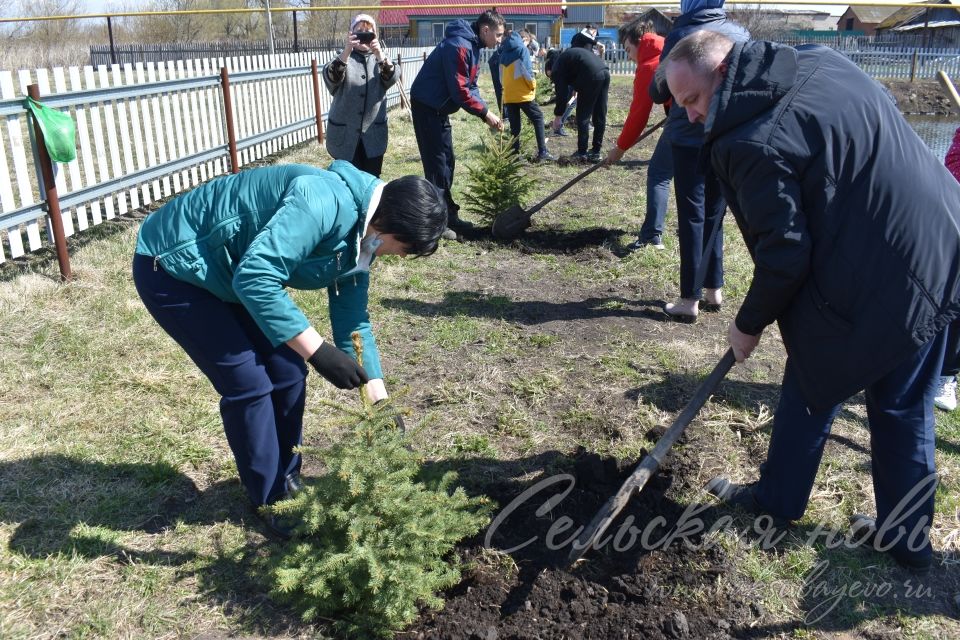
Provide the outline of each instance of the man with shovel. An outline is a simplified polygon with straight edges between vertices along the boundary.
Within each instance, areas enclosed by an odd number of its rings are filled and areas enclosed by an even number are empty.
[[[870,432],[876,519],[861,515],[850,518],[855,541],[871,543],[907,569],[924,573],[933,563],[929,537],[937,479],[934,462],[934,397],[944,351],[946,327],[960,315],[960,186],[918,138],[881,86],[838,52],[820,46],[793,47],[767,42],[735,42],[720,33],[700,31],[680,41],[661,64],[671,93],[693,121],[704,123],[704,161],[711,164],[755,263],[753,279],[728,335],[737,362],[749,357],[767,326],[777,321],[788,355],[767,458],[755,483],[738,485],[715,477],[707,488],[727,502],[786,521],[799,519],[805,511],[833,419],[846,399],[864,390]]]

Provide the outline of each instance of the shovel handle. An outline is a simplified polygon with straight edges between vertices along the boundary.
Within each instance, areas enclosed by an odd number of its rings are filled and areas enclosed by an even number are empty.
[[[604,162],[600,162],[588,168],[573,178],[539,203],[527,211],[527,217],[529,218],[545,206],[568,190],[578,182],[603,166]],[[638,143],[647,137],[666,123],[667,117],[660,121],[646,130],[644,133],[639,136],[634,144]]]
[[[660,438],[650,452],[635,469],[619,489],[596,514],[590,523],[572,544],[568,560],[572,564],[578,560],[595,544],[626,505],[633,494],[641,492],[649,479],[656,472],[666,455],[735,363],[735,358],[732,349],[728,349],[709,375],[700,385],[691,399],[664,434]]]
[[[938,80],[950,99],[953,107],[954,111],[960,113],[960,97],[955,86],[948,76],[943,70],[938,70]]]

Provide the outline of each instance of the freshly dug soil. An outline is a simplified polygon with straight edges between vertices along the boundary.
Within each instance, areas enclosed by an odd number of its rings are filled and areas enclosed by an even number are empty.
[[[498,514],[508,513],[491,535],[485,530],[462,554],[475,567],[456,588],[447,593],[444,610],[426,615],[397,638],[464,640],[507,638],[730,638],[750,625],[760,612],[731,592],[727,575],[730,564],[724,550],[712,545],[696,551],[680,541],[648,552],[638,541],[631,546],[626,531],[630,524],[643,532],[658,515],[667,520],[649,539],[660,540],[681,517],[685,507],[664,496],[676,476],[689,472],[680,461],[668,460],[639,496],[634,496],[604,536],[625,532],[600,550],[590,550],[574,569],[566,566],[570,545],[547,544],[550,527],[560,528],[566,516],[574,525],[552,539],[559,544],[573,537],[578,527],[587,525],[596,512],[630,474],[638,460],[620,461],[579,450],[572,458],[553,453],[537,457],[548,473],[523,481],[513,478],[502,462],[490,461],[481,464],[502,466],[483,475],[505,478],[473,487],[499,502]],[[557,482],[538,491],[513,509],[509,505],[524,491],[553,477]],[[488,535],[490,549],[509,550],[513,561],[483,548]],[[551,508],[543,506],[568,489],[572,490]],[[703,539],[693,534],[686,539],[699,546]]]
[[[951,102],[937,81],[920,81],[911,83],[907,81],[886,81],[882,83],[888,88],[897,100],[898,106],[902,113],[912,115],[924,115],[947,116],[952,115]]]

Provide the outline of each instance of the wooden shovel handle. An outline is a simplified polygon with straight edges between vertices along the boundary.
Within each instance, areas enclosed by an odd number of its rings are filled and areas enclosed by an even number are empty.
[[[600,162],[590,167],[573,178],[532,208],[527,213],[527,218],[531,217],[542,208],[573,186],[578,182],[603,166],[604,162]],[[660,121],[646,130],[637,140],[634,144],[638,143],[647,137],[666,123],[667,117]]]
[[[960,113],[960,95],[947,74],[943,70],[939,70],[937,76],[942,87],[950,98],[954,109],[956,112]]]
[[[632,495],[641,491],[649,479],[656,472],[669,450],[687,427],[734,364],[735,358],[732,349],[728,349],[709,375],[700,385],[691,399],[647,456],[639,464],[617,492],[604,504],[578,538],[573,543],[567,560],[572,564],[581,558],[600,538],[627,503]]]

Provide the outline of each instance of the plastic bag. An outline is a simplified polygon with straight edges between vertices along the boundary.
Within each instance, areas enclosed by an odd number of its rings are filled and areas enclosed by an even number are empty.
[[[70,162],[76,158],[76,127],[72,117],[67,113],[47,107],[33,99],[28,97],[27,104],[37,121],[43,134],[45,145],[51,158],[55,162]]]

